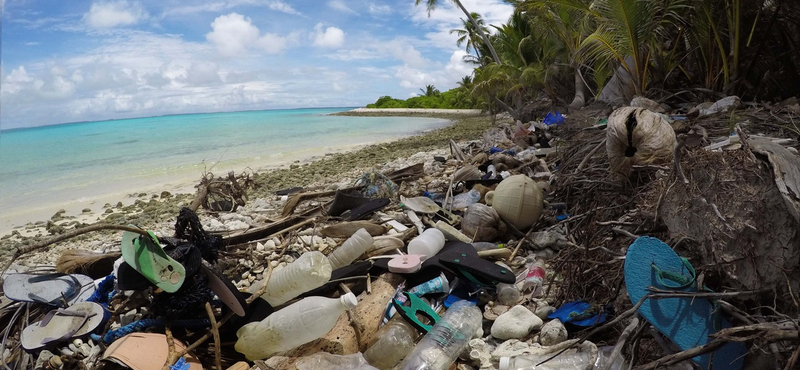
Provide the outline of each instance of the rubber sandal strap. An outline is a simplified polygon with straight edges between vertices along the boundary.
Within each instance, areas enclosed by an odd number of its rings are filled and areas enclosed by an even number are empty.
[[[689,272],[691,276],[687,276],[679,272],[663,270],[654,263],[650,264],[656,273],[656,278],[659,284],[665,287],[676,289],[680,289],[688,287],[696,281],[696,273],[694,269],[687,259],[683,257],[680,257],[683,265]],[[676,284],[667,283],[667,281],[675,282]]]

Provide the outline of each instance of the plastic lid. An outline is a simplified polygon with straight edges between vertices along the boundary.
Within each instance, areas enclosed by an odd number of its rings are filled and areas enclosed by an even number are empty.
[[[357,297],[351,292],[352,293],[347,293],[339,298],[344,306],[345,306],[347,310],[349,310],[356,307],[358,303]]]
[[[498,370],[508,370],[510,366],[510,358],[508,357],[501,357],[499,361],[499,366]]]

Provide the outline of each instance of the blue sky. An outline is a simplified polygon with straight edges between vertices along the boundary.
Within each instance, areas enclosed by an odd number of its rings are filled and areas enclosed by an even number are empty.
[[[0,129],[60,123],[186,113],[306,107],[363,106],[386,94],[403,99],[416,94],[429,83],[445,92],[472,70],[462,61],[463,49],[456,46],[456,36],[448,30],[461,27],[463,13],[447,0],[429,15],[424,5],[414,6],[414,0],[214,0],[210,1],[148,0],[85,1],[77,0],[2,0],[2,53],[0,57]],[[468,10],[480,13],[490,25],[505,23],[513,8],[500,0],[462,0]]]

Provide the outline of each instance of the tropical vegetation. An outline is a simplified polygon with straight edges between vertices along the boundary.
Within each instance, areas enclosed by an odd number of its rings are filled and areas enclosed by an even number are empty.
[[[547,100],[554,107],[578,109],[594,99],[612,104],[628,101],[637,94],[677,104],[701,100],[711,100],[728,95],[737,95],[748,100],[776,101],[800,94],[800,1],[792,0],[505,0],[515,6],[515,12],[504,25],[487,25],[480,14],[469,12],[459,0],[450,0],[463,11],[462,28],[450,31],[458,36],[457,45],[464,48],[468,54],[464,59],[475,66],[473,73],[462,81],[457,88],[437,95],[425,88],[422,95],[403,101],[383,96],[374,106],[433,107],[479,107],[493,111],[504,110],[516,118],[525,119],[531,112],[525,108]],[[417,5],[425,4],[430,13],[441,3],[436,0],[415,0]]]

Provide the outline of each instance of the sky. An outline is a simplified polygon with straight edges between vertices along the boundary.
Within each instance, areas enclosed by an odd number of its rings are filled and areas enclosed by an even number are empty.
[[[415,7],[414,0],[137,0],[89,1],[77,0],[2,0],[2,41],[0,52],[0,129],[171,114],[314,107],[361,107],[384,95],[404,99],[418,94],[428,84],[444,91],[454,87],[461,78],[471,73],[472,67],[463,62],[464,48],[456,46],[456,36],[448,31],[463,27],[464,14],[451,1],[440,0],[438,8],[429,14],[424,4]],[[500,25],[508,20],[514,8],[500,0],[461,0],[468,11],[480,13],[488,24]]]

